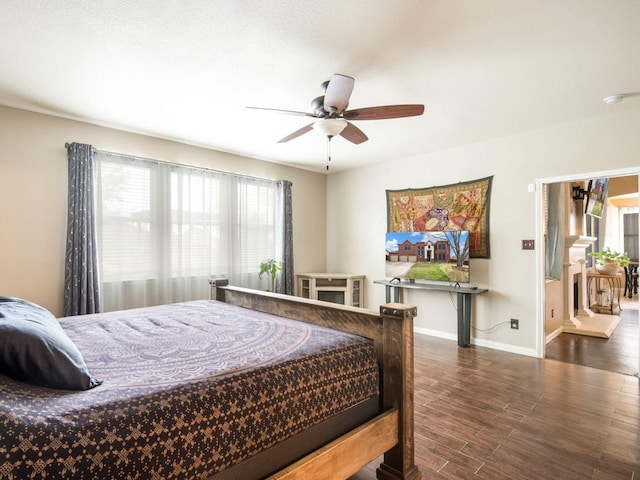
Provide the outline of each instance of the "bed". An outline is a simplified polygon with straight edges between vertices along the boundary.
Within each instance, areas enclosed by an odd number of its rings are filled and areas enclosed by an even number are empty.
[[[34,385],[5,370],[0,376],[0,479],[116,479],[280,479],[347,478],[381,455],[385,456],[376,473],[379,479],[421,479],[421,473],[414,463],[413,426],[413,307],[393,303],[379,307],[381,313],[229,286],[226,281],[212,282],[212,300],[58,319],[65,336],[83,357],[70,362],[81,371],[59,381],[80,383],[81,388]]]

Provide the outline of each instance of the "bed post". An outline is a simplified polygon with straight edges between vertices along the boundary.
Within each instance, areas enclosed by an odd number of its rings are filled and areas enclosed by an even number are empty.
[[[416,315],[416,307],[397,303],[391,303],[380,306],[380,313],[383,320],[385,334],[384,338],[383,399],[384,408],[398,408],[399,414],[399,443],[384,454],[384,461],[377,470],[377,479],[382,480],[418,480],[422,479],[422,474],[414,462],[414,368],[413,345],[413,319]]]
[[[229,285],[228,279],[212,279],[209,281],[211,288],[211,300],[225,301],[225,296],[224,298],[225,293],[224,289],[219,289],[216,287],[224,287]]]

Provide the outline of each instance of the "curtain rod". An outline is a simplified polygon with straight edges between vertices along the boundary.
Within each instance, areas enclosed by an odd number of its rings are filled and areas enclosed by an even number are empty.
[[[187,168],[197,170],[231,176],[233,177],[260,181],[278,182],[278,180],[263,178],[244,174],[234,173],[216,169],[172,162],[127,154],[125,154],[98,149],[92,146],[92,150],[96,153],[124,158],[134,159],[154,163]],[[72,145],[66,141],[65,148],[68,149]]]

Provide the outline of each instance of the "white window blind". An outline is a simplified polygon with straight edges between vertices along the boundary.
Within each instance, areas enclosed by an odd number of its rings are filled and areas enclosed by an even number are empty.
[[[148,167],[106,162],[101,162],[100,173],[102,178],[101,187],[101,210],[100,214],[102,236],[101,240],[102,278],[105,283],[122,280],[143,280],[157,276],[154,267],[152,247],[151,188],[150,182],[151,172]]]
[[[99,178],[98,183],[98,227],[103,286],[103,303],[105,311],[174,302],[209,298],[209,278],[225,276],[234,284],[251,288],[261,288],[258,274],[260,261],[276,257],[276,182],[226,174],[215,171],[102,153],[97,154]]]

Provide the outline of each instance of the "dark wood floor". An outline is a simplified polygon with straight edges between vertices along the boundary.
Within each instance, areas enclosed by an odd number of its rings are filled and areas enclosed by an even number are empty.
[[[564,333],[552,340],[546,347],[546,358],[583,365],[605,370],[632,375],[638,375],[640,348],[638,321],[639,323],[638,296],[631,300],[627,300],[623,304],[623,309],[619,314],[621,322],[609,339],[600,338]]]
[[[640,480],[640,380],[636,377],[549,359],[538,359],[480,347],[458,348],[455,342],[416,334],[415,343],[415,378],[416,461],[425,479],[489,479],[494,480],[545,479]],[[353,477],[358,480],[374,480],[376,461]]]

